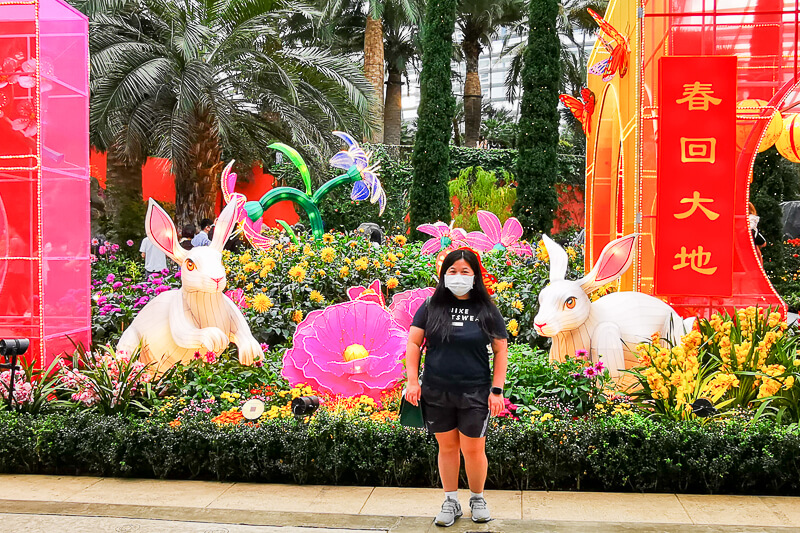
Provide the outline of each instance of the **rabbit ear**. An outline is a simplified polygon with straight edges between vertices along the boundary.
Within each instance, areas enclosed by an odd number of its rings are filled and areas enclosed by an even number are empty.
[[[555,281],[564,280],[568,269],[568,257],[566,252],[561,246],[544,234],[543,234],[542,238],[549,257],[550,267],[550,282]]]
[[[578,281],[584,291],[589,294],[598,288],[617,279],[629,268],[634,256],[634,247],[639,233],[625,236],[610,242],[603,249],[598,260],[590,272]]]
[[[145,230],[151,242],[168,256],[178,263],[181,264],[185,258],[185,251],[180,245],[177,236],[177,232],[174,223],[168,214],[150,197],[145,222]]]
[[[224,246],[238,221],[237,216],[237,202],[234,201],[227,204],[227,205],[220,214],[215,225],[213,238],[210,246],[218,251],[223,252]]]

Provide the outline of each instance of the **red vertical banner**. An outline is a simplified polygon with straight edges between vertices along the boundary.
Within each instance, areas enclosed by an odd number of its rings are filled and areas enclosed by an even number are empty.
[[[735,161],[736,92],[737,58],[733,56],[672,56],[659,59],[658,164],[655,257],[655,293],[661,295],[702,296],[730,296],[732,288]]]

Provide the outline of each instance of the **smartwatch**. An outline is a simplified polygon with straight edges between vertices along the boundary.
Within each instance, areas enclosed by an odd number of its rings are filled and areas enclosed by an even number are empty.
[[[491,387],[490,392],[495,395],[502,395],[503,393],[503,388],[499,387]]]

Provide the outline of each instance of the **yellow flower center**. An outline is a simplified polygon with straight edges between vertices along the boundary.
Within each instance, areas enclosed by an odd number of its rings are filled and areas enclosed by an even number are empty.
[[[363,346],[359,344],[352,344],[345,349],[343,356],[345,361],[349,362],[355,360],[364,358],[368,356],[369,354],[368,350]]]

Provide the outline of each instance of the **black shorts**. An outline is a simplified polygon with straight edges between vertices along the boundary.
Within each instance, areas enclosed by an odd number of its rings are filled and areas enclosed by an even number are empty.
[[[423,386],[422,395],[422,411],[427,430],[432,433],[441,433],[450,431],[457,428],[463,435],[473,438],[480,438],[486,435],[490,412],[488,404],[488,399],[490,392],[488,388],[472,392],[450,392]]]

